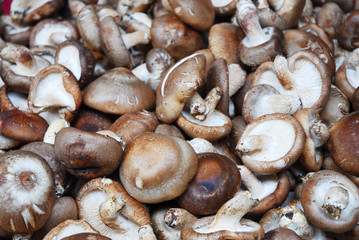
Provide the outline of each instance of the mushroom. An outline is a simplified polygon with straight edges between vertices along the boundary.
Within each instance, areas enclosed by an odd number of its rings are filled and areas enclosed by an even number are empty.
[[[256,8],[252,1],[248,0],[240,0],[237,5],[236,17],[241,27],[246,34],[246,35],[240,43],[238,49],[239,57],[242,62],[247,65],[255,67],[266,61],[270,61],[274,59],[274,57],[283,52],[285,43],[284,38],[283,32],[279,28],[275,27],[268,27],[263,29],[260,25]]]
[[[55,156],[54,145],[49,143],[41,142],[37,141],[39,142],[33,142],[26,144],[19,149],[32,152],[38,155],[46,160],[46,161],[49,165],[54,175],[55,187],[55,194],[57,198],[58,198],[64,195],[69,188],[70,186],[70,178],[65,168],[58,159],[55,158]]]
[[[154,18],[152,23],[151,30],[151,40],[153,47],[159,47],[163,48],[173,57],[178,60],[183,58],[195,52],[201,48],[203,40],[202,36],[196,31],[192,29],[181,21],[173,14],[166,14],[161,16]]]
[[[180,138],[185,139],[185,138],[182,132],[177,126],[170,124],[158,124],[154,132],[157,133],[171,136]]]
[[[60,240],[68,236],[71,236],[75,234],[87,232],[85,233],[98,233],[89,223],[82,219],[76,220],[72,219],[68,219],[60,223],[55,227],[51,229],[52,230],[48,232],[43,239],[44,240]]]
[[[253,78],[252,87],[261,84],[267,84],[272,86],[282,94],[289,94],[300,99],[303,108],[307,108],[320,109],[328,102],[330,94],[330,79],[327,73],[325,64],[314,54],[308,51],[300,51],[288,58],[281,56],[277,56],[273,62],[267,62],[261,65],[255,72]]]
[[[23,26],[23,25],[16,22],[12,21],[10,16],[8,15],[2,15],[0,18],[1,26],[2,24],[3,31],[2,35],[5,41],[7,42],[16,43],[14,44],[28,45],[29,43],[30,34],[33,28],[32,26]]]
[[[156,94],[156,115],[158,119],[164,123],[170,123],[176,120],[181,113],[186,101],[190,99],[195,94],[197,89],[202,85],[204,76],[205,76],[206,59],[205,55],[201,53],[195,53],[182,59],[169,69],[165,75],[160,85],[158,86]]]
[[[327,141],[329,137],[329,130],[327,126],[321,121],[318,111],[311,109],[306,108],[299,111],[294,115],[296,119],[300,122],[304,130],[306,136],[304,149],[299,161],[304,168],[308,171],[317,171],[321,169],[324,158],[324,155],[322,147]]]
[[[197,156],[191,146],[183,139],[155,133],[144,133],[133,140],[127,148],[124,155],[120,169],[120,179],[127,192],[134,198],[139,201],[145,203],[157,203],[173,199],[181,195],[187,188],[190,182],[196,174],[198,163]]]
[[[303,207],[305,215],[311,223],[324,231],[336,233],[343,233],[352,229],[357,225],[359,213],[359,188],[349,179],[339,172],[328,170],[322,170],[308,174],[304,183],[301,198],[301,203]]]
[[[22,45],[7,43],[6,47],[3,48],[0,53],[1,59],[0,61],[2,70],[1,72],[1,76],[3,80],[8,86],[17,91],[24,93],[28,92],[32,81],[35,75],[44,68],[50,65],[48,61],[41,57],[35,55],[26,47]]]
[[[58,159],[72,175],[82,178],[88,179],[100,176],[108,175],[116,170],[120,163],[122,154],[122,145],[114,138],[97,133],[86,132],[72,127],[67,127],[62,129],[56,134],[54,146],[56,159]]]
[[[346,58],[344,63],[340,66],[336,73],[335,78],[335,84],[348,99],[350,102],[351,100],[354,92],[359,86],[359,59],[358,61],[359,53],[359,48],[350,53],[348,57]]]
[[[215,11],[216,15],[223,16],[229,16],[235,13],[237,0],[211,0],[213,6]]]
[[[334,48],[334,44],[332,36],[330,36],[326,30],[314,23],[309,23],[304,26],[301,27],[300,30],[310,33],[318,37],[327,44],[328,47],[333,54],[335,50]]]
[[[153,224],[153,228],[156,235],[159,240],[181,240],[181,231],[184,225],[189,222],[197,219],[197,217],[193,215],[186,210],[182,208],[170,208],[166,206],[160,206],[152,211],[151,215],[151,219]]]
[[[165,8],[177,16],[181,21],[190,26],[190,27],[199,31],[205,31],[209,29],[212,25],[214,21],[215,17],[215,10],[212,4],[212,0],[200,0],[196,1],[186,0],[166,0],[162,1]]]
[[[258,217],[262,215],[274,207],[282,204],[287,197],[290,189],[289,177],[286,172],[282,172],[278,175],[274,174],[268,175],[256,175],[243,165],[237,165],[238,169],[240,173],[243,185],[250,191],[253,198],[258,199],[258,205],[254,206],[247,214],[247,216]]]
[[[358,148],[359,146],[359,141],[356,135],[357,135],[359,130],[358,126],[359,116],[359,112],[357,111],[344,116],[339,120],[330,128],[329,133],[330,134],[328,142],[328,146],[329,152],[336,164],[342,169],[347,172],[357,175],[359,174],[359,169],[356,162],[359,156]]]
[[[242,218],[251,208],[257,204],[257,200],[252,198],[249,191],[241,191],[228,201],[217,211],[216,215],[209,216],[200,218],[200,219],[189,222],[183,228],[181,234],[181,239],[195,240],[214,239],[262,239],[264,235],[264,230],[259,224],[251,220]]]
[[[350,105],[348,99],[335,85],[331,84],[331,88],[330,95],[329,99],[327,103],[319,113],[320,115],[321,120],[327,125],[329,129],[340,119],[344,116],[348,114],[349,114],[350,109]]]
[[[150,216],[147,207],[140,203],[130,196],[119,182],[106,178],[96,178],[89,181],[82,186],[77,194],[76,201],[78,205],[80,218],[86,221],[95,229],[103,235],[112,239],[119,239],[123,238],[128,239],[148,239],[155,240],[156,238],[152,229]]]
[[[328,33],[331,37],[335,37],[338,31],[342,24],[344,16],[344,12],[338,4],[334,2],[328,2],[323,5],[321,9],[318,13],[316,17],[317,24]]]
[[[45,19],[37,23],[33,28],[30,35],[29,43],[30,47],[39,46],[52,46],[57,47],[62,43],[68,40],[79,40],[79,35],[78,31],[75,26],[71,21],[67,20],[60,20],[49,18],[51,19]]]
[[[218,153],[216,149],[212,143],[205,139],[201,138],[194,138],[188,141],[188,142],[196,153],[197,155],[201,153]]]
[[[217,153],[208,153],[203,153],[197,154],[198,160],[198,168],[196,174],[185,191],[177,200],[179,206],[185,209],[195,215],[206,215],[215,214],[222,205],[234,196],[239,189],[241,184],[241,175],[236,169],[234,162],[228,158]]]
[[[132,68],[132,72],[137,77],[150,86],[153,91],[156,91],[162,79],[161,78],[162,74],[172,65],[174,64],[174,59],[165,49],[158,47],[159,48],[154,47],[148,52],[146,56],[146,62],[137,66],[133,70]]]
[[[28,104],[31,111],[38,114],[53,109],[57,112],[58,118],[62,118],[70,121],[74,118],[74,113],[78,110],[82,102],[82,97],[79,85],[75,77],[70,70],[63,66],[58,64],[54,64],[45,68],[38,73],[33,80],[30,87],[28,99]]]
[[[251,88],[245,95],[244,101],[242,107],[242,116],[244,117],[245,121],[249,123],[257,118],[266,114],[277,113],[284,113],[292,115],[302,108],[301,98],[292,94],[280,93],[276,88],[271,85],[267,84],[258,84]]]
[[[52,171],[46,161],[36,154],[27,151],[19,150],[14,150],[0,155],[0,160],[1,182],[0,189],[2,193],[0,208],[0,219],[2,223],[0,229],[7,232],[27,235],[41,228],[45,224],[49,217],[55,200],[55,188]]]
[[[344,48],[348,50],[353,50],[358,47],[359,47],[358,36],[359,38],[358,24],[359,24],[358,20],[359,16],[359,9],[354,11],[348,16],[340,27],[337,34],[337,38],[340,45]]]
[[[281,239],[294,240],[298,240],[302,239],[292,230],[287,228],[276,228],[265,233],[263,240],[272,240]]]
[[[64,4],[63,0],[37,0],[33,1],[25,0],[13,0],[11,4],[10,13],[11,18],[16,21],[20,22],[25,25],[28,25],[38,21],[43,18],[48,17],[52,15],[58,11]]]
[[[262,27],[275,26],[282,30],[285,29],[286,25],[285,19],[276,12],[270,8],[270,6],[268,0],[258,0],[257,3],[257,10],[260,23]]]
[[[62,240],[109,240],[111,239],[100,234],[94,233],[78,233],[76,234],[62,238]]]
[[[114,132],[121,140],[121,142],[124,148],[128,146],[131,142],[135,138],[140,135],[147,132],[154,132],[157,125],[157,120],[156,116],[153,112],[149,112],[145,110],[132,113],[127,113],[118,118],[109,128],[109,130]]]
[[[111,69],[108,73],[104,74],[89,84],[83,91],[83,100],[85,105],[101,112],[121,115],[127,113],[140,111],[144,109],[150,111],[154,108],[155,102],[155,94],[150,87],[135,76],[129,69],[121,67]]]
[[[81,88],[87,85],[91,81],[93,76],[94,70],[95,61],[93,56],[89,49],[82,43],[76,40],[70,40],[64,42],[58,46],[55,57],[55,64],[59,64],[64,66],[71,71],[77,80]]]
[[[54,64],[55,60],[55,57],[57,48],[53,46],[43,45],[37,45],[32,47],[31,46],[30,50],[32,53],[45,59],[51,63],[52,64]]]
[[[258,118],[247,125],[238,142],[236,148],[237,153],[240,155],[245,166],[253,172],[265,175],[277,173],[291,166],[299,158],[303,151],[305,140],[305,133],[300,123],[293,117],[291,115],[279,113],[275,113],[273,114],[268,114]],[[286,131],[285,135],[281,134]]]
[[[145,12],[151,5],[154,1],[155,0],[130,0],[132,1],[126,0],[119,0],[117,6],[117,11],[122,15],[126,14],[124,13],[141,12]]]

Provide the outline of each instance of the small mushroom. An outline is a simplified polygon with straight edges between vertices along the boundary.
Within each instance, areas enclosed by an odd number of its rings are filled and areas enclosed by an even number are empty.
[[[264,236],[264,230],[257,222],[242,218],[251,208],[257,204],[257,200],[252,198],[249,191],[241,191],[228,201],[217,211],[216,215],[205,217],[189,222],[182,228],[181,239],[195,240],[214,239],[262,239]]]
[[[56,134],[54,146],[56,159],[60,161],[71,174],[80,178],[88,179],[100,176],[108,175],[116,170],[120,163],[122,154],[122,144],[113,138],[97,133],[86,132],[72,127],[67,127],[62,129]]]
[[[359,213],[359,188],[349,179],[342,174],[335,171],[327,170],[322,170],[308,174],[304,184],[301,197],[301,202],[306,216],[311,223],[324,231],[338,233],[343,233],[352,229],[357,225]]]
[[[76,201],[78,205],[80,218],[85,220],[95,229],[103,235],[112,239],[147,239],[155,240],[156,238],[152,229],[150,215],[146,206],[137,201],[129,195],[119,182],[106,178],[96,178],[89,181],[82,186],[77,194]]]
[[[71,21],[67,20],[60,20],[49,18],[51,19],[45,19],[37,23],[32,30],[30,36],[29,43],[30,47],[39,46],[52,46],[57,47],[62,43],[68,40],[73,40],[71,39],[77,40],[79,39],[79,35],[78,31],[75,26]]]
[[[111,69],[108,73],[104,74],[89,84],[83,91],[83,98],[84,104],[91,108],[95,109],[101,112],[113,114],[119,114],[121,115],[127,113],[140,111],[144,109],[150,111],[155,107],[155,94],[150,87],[135,76],[129,69],[121,67]]]
[[[299,158],[303,151],[305,140],[305,133],[300,123],[293,117],[291,115],[279,113],[275,113],[273,114],[268,114],[258,118],[247,125],[238,142],[236,148],[237,153],[240,155],[245,166],[255,173],[266,175],[279,172],[291,166]],[[285,135],[281,134],[286,131]]]
[[[237,5],[236,17],[241,27],[246,34],[246,35],[240,43],[238,49],[239,57],[242,62],[247,65],[255,67],[266,61],[270,61],[274,59],[274,57],[282,53],[284,49],[285,42],[283,32],[279,28],[275,27],[268,27],[263,29],[260,25],[256,8],[252,1],[248,0],[240,0]]]
[[[155,133],[145,133],[134,139],[126,149],[120,168],[120,178],[123,185],[128,193],[137,200],[144,203],[157,203],[173,199],[181,195],[187,188],[190,182],[196,174],[198,163],[197,156],[191,146],[183,139]]]
[[[0,208],[0,219],[2,223],[0,229],[7,232],[18,234],[30,234],[44,226],[50,215],[55,199],[55,188],[52,171],[46,161],[36,154],[27,151],[19,150],[14,150],[0,155],[0,169],[1,173],[0,180],[1,184],[0,189],[2,193]]]
[[[241,184],[241,175],[236,169],[234,162],[228,158],[217,153],[211,153],[207,152],[198,154],[198,167],[197,172],[184,193],[177,199],[178,204],[183,208],[195,215],[206,215],[215,214],[222,205],[234,196],[239,189]]]

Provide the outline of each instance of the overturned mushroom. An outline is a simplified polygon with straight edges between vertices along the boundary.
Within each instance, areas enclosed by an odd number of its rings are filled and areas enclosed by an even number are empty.
[[[150,216],[148,210],[145,206],[134,199],[129,195],[119,182],[117,182],[108,178],[96,178],[91,180],[82,186],[77,195],[76,200],[79,207],[79,212],[80,218],[85,220],[95,229],[103,235],[113,239],[125,238],[128,239],[156,239],[152,229]]]
[[[258,201],[252,198],[249,191],[241,191],[228,201],[217,211],[216,215],[212,216],[204,217],[186,224],[182,230],[181,237],[183,239],[193,240],[216,239],[257,239],[262,239],[264,235],[264,230],[257,222],[242,218],[252,207],[256,205]]]

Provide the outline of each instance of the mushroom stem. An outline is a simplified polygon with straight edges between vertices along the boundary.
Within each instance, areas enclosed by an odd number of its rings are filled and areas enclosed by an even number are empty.
[[[251,193],[253,197],[258,198],[258,196],[263,195],[260,193],[264,192],[264,187],[261,181],[257,178],[255,174],[249,170],[246,166],[242,165],[239,165],[237,166],[240,172],[241,178],[243,183],[246,187]]]
[[[156,236],[155,235],[151,226],[149,225],[144,225],[143,227],[142,225],[138,231],[139,236],[139,240],[157,240]]]
[[[150,41],[150,35],[147,33],[143,31],[135,31],[137,32],[127,33],[122,35],[122,38],[125,45],[128,50],[134,46],[141,44],[148,44]]]
[[[241,225],[240,221],[245,214],[251,209],[258,204],[258,200],[251,198],[251,193],[248,191],[240,191],[231,199],[224,204],[217,212],[215,217],[213,221],[207,229],[211,232],[219,231],[225,229],[239,229]]]
[[[246,137],[243,140],[237,144],[236,149],[242,153],[249,154],[253,154],[262,151],[263,147],[267,145],[266,143],[271,141],[271,137],[266,135],[251,135]]]
[[[182,208],[169,208],[171,209],[167,210],[164,216],[164,220],[165,224],[172,228],[178,229],[182,229],[185,224],[198,218],[186,210]]]
[[[340,186],[332,186],[334,187],[329,188],[326,194],[324,199],[324,203],[322,207],[325,213],[331,218],[337,220],[341,217],[341,214],[342,210],[346,208],[349,202],[349,194],[347,190]]]
[[[259,45],[266,41],[267,41],[263,33],[261,25],[260,25],[256,7],[255,6],[251,0],[241,0],[237,3],[236,8],[237,6],[236,17],[238,21],[238,22],[248,38],[249,42],[254,43],[253,45]]]
[[[197,120],[204,121],[207,117],[210,114],[214,111],[217,105],[220,100],[222,95],[222,91],[219,87],[215,87],[210,91],[205,99],[201,99],[203,98],[196,92],[191,98],[187,104],[189,105],[190,110],[190,114],[196,118]]]
[[[288,68],[288,62],[286,58],[282,56],[278,56],[274,59],[274,63],[273,63],[275,68],[276,74],[282,86],[287,90],[291,90],[292,88],[292,82],[293,77],[292,74]]]
[[[323,122],[319,120],[320,121],[315,121],[312,125],[310,129],[310,133],[314,142],[315,147],[319,147],[325,144],[327,141],[329,137],[329,130],[327,126]]]
[[[99,208],[99,213],[104,223],[111,228],[117,229],[121,229],[118,222],[116,221],[119,214],[119,211],[123,208],[126,203],[124,199],[121,195],[117,196],[113,196],[108,199],[101,204]]]

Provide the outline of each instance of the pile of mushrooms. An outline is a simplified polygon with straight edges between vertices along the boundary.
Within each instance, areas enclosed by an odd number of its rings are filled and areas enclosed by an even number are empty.
[[[0,0],[0,239],[131,239],[135,240],[242,239],[359,239],[359,0],[82,0]]]

